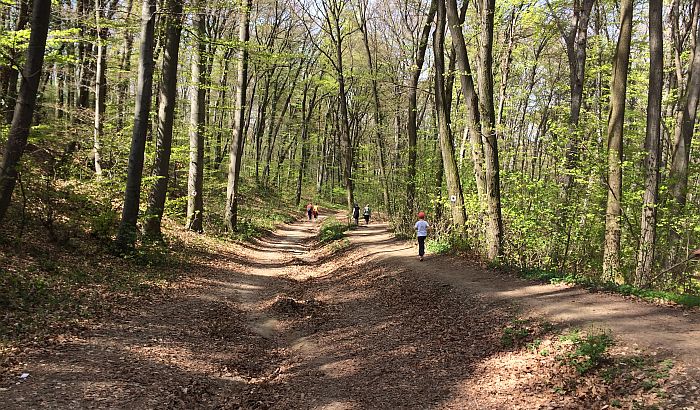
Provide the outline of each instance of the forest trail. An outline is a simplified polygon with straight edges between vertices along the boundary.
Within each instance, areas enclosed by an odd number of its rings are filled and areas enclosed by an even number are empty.
[[[47,346],[29,347],[16,372],[30,374],[23,381],[1,380],[0,401],[4,408],[200,408],[349,409],[438,408],[442,409],[561,408],[601,408],[613,396],[576,378],[569,382],[582,385],[563,395],[549,362],[534,353],[502,346],[502,330],[516,318],[535,317],[566,326],[609,328],[621,345],[614,348],[630,354],[645,352],[675,358],[666,408],[691,408],[699,399],[696,353],[700,347],[698,312],[654,306],[612,295],[596,294],[564,286],[542,285],[485,270],[470,260],[431,255],[419,263],[414,245],[394,239],[385,224],[373,223],[348,232],[349,246],[318,247],[315,240],[319,224],[303,221],[281,227],[268,236],[249,244],[213,244],[210,252],[199,256],[188,277],[162,294],[153,294],[106,317],[86,323],[79,334],[61,336]],[[634,399],[654,399],[650,393],[634,391]]]

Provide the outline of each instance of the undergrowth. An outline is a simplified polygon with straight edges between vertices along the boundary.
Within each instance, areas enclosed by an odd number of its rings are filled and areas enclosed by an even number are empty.
[[[675,292],[639,288],[631,285],[608,282],[601,283],[585,276],[565,274],[555,272],[539,270],[520,271],[520,273],[523,277],[555,284],[563,283],[582,286],[592,290],[600,290],[613,292],[625,295],[635,296],[650,301],[667,301],[690,307],[700,306],[700,296],[696,295],[675,293]]]

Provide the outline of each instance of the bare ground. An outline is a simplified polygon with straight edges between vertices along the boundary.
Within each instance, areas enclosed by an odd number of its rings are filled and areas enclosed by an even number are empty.
[[[699,408],[698,356],[700,345],[698,311],[659,306],[627,298],[563,286],[542,285],[483,269],[478,263],[455,257],[431,256],[419,263],[412,244],[394,240],[384,224],[364,225],[349,233],[349,244],[320,247],[313,241],[318,225],[302,222],[285,226],[253,244],[232,245],[192,235],[188,240],[201,242],[210,250],[194,256],[194,269],[168,291],[135,300],[108,317],[83,323],[80,329],[25,348],[16,365],[1,374],[0,399],[3,408],[235,408],[313,409],[428,408],[453,409],[478,408]],[[608,330],[618,342],[606,356],[604,369],[580,375],[556,357],[572,350],[555,335],[575,326],[593,334],[593,328]],[[504,329],[522,329],[522,340],[504,344]]]

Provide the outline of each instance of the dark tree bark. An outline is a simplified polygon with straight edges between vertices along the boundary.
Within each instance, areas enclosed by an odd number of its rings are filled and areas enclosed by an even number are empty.
[[[663,89],[663,25],[662,21],[663,9],[663,0],[649,0],[649,29],[650,51],[650,69],[647,112],[646,136],[644,146],[647,155],[645,161],[645,190],[643,198],[644,205],[642,210],[640,244],[638,252],[635,282],[636,286],[645,286],[653,267],[656,237],[659,174],[661,154],[660,138],[661,134],[661,108]]]
[[[14,188],[17,180],[18,172],[17,168],[26,146],[37,97],[37,92],[42,75],[42,71],[51,10],[51,0],[34,0],[31,21],[31,31],[26,61],[22,74],[22,79],[7,140],[0,165],[0,222],[2,222],[9,206]]]
[[[231,141],[229,155],[230,161],[228,171],[227,196],[224,221],[229,231],[235,231],[237,227],[238,193],[239,185],[240,171],[242,160],[242,146],[244,137],[243,133],[245,121],[244,117],[245,113],[246,94],[248,79],[248,42],[250,34],[250,10],[252,6],[252,0],[247,1],[240,13],[239,34],[240,49],[238,53],[239,64],[237,74],[237,82],[235,116],[233,135]]]
[[[153,173],[155,180],[150,192],[144,227],[144,233],[149,237],[158,239],[162,238],[161,224],[168,187],[175,106],[177,102],[177,72],[179,56],[179,50],[182,26],[182,12],[183,8],[181,0],[167,0],[165,20],[166,34],[164,42],[164,51],[161,77],[158,119],[155,163]]]
[[[186,225],[187,229],[197,232],[203,232],[203,214],[204,210],[203,201],[204,151],[204,138],[205,112],[204,101],[205,97],[204,78],[206,45],[205,41],[206,29],[206,17],[202,0],[198,0],[194,18],[194,29],[197,36],[197,48],[193,54],[191,71],[192,75],[189,140],[190,147],[189,156],[188,191],[187,218]]]
[[[149,125],[149,117],[151,102],[154,65],[154,35],[156,4],[156,0],[143,0],[141,19],[141,38],[137,90],[134,121],[127,174],[127,182],[125,192],[125,197],[121,220],[116,240],[116,245],[121,252],[126,252],[132,249],[136,240],[136,223],[138,217],[146,138]]]

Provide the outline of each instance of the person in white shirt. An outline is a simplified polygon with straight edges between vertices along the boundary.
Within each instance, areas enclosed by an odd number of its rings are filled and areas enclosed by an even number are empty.
[[[422,210],[418,214],[419,220],[415,224],[414,228],[415,228],[417,232],[417,236],[419,247],[419,260],[422,261],[424,260],[425,246],[425,240],[427,236],[429,225],[425,220],[425,214]]]

